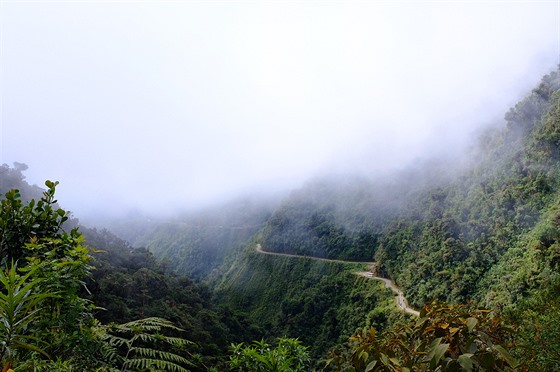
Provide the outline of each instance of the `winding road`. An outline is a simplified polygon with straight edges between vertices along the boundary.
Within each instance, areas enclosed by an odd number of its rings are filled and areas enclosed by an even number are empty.
[[[395,301],[399,309],[415,316],[419,316],[419,312],[408,305],[408,302],[400,288],[391,280],[386,278],[375,276],[370,272],[364,271],[359,271],[354,274],[370,279],[382,281],[386,287],[392,290],[396,294]],[[287,257],[304,258],[313,260],[346,264],[359,264],[374,265],[374,262],[353,261],[349,261],[330,259],[292,254],[283,253],[269,252],[263,250],[261,244],[256,244],[256,251],[263,254]]]

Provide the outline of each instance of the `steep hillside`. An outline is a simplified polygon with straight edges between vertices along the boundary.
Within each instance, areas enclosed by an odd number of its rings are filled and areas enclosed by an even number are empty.
[[[300,189],[292,192],[274,212],[263,231],[263,244],[270,249],[278,252],[310,255],[320,257],[367,261],[372,259],[379,238],[390,221],[404,214],[421,193],[451,182],[462,167],[450,169],[450,159],[431,159],[426,161],[421,161],[397,172],[388,172],[370,177],[352,175],[323,177],[311,180]]]
[[[553,249],[556,238],[550,227],[560,191],[559,156],[560,133],[559,112],[560,80],[557,70],[543,78],[541,84],[506,114],[504,128],[486,131],[470,155],[469,165],[464,167],[451,163],[446,164],[449,168],[458,167],[444,177],[434,168],[425,168],[423,173],[403,172],[392,179],[393,185],[383,181],[314,182],[294,193],[272,215],[263,231],[263,245],[274,251],[358,260],[376,260],[382,273],[392,278],[402,286],[417,307],[432,299],[461,302],[471,299],[485,300],[488,304],[516,300],[502,298],[497,271],[499,266],[508,267],[508,262],[528,248],[527,244],[544,229],[553,236],[541,239],[540,249]]]
[[[505,129],[492,133],[487,133],[476,152],[477,162],[454,182],[435,189],[427,190],[408,207],[405,213],[391,221],[380,238],[375,257],[384,271],[402,285],[417,305],[434,298],[455,302],[463,302],[469,299],[485,299],[489,305],[496,305],[496,295],[489,294],[502,278],[495,278],[494,266],[509,259],[515,250],[529,250],[534,248],[527,243],[548,217],[551,208],[555,208],[560,190],[560,165],[558,155],[559,134],[560,80],[557,71],[545,77],[539,87],[507,113]],[[555,242],[556,236],[550,236],[545,244],[549,246]]]

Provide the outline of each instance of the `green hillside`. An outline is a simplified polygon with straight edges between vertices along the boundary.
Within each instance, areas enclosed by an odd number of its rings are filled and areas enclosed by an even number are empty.
[[[453,169],[454,177],[438,174],[442,168],[425,170],[434,181],[426,183],[425,176],[406,171],[396,177],[401,182],[398,188],[374,180],[355,182],[316,182],[293,194],[274,212],[263,231],[262,245],[274,251],[353,260],[376,260],[383,273],[401,285],[415,305],[420,306],[426,302],[435,299],[456,303],[474,299],[492,305],[506,305],[515,300],[516,293],[539,287],[538,275],[553,264],[557,232],[554,221],[560,192],[559,153],[560,80],[557,71],[544,77],[540,85],[506,114],[506,127],[486,131],[481,137],[477,147],[469,154],[469,165],[459,171]],[[503,288],[504,275],[498,275],[499,267],[516,268],[515,283],[510,280],[508,289]]]

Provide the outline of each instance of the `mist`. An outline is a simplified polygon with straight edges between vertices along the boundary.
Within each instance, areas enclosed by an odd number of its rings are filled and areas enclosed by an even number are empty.
[[[27,182],[42,185],[45,179],[59,180],[58,200],[79,218],[137,211],[154,214],[198,208],[244,194],[277,192],[299,186],[316,175],[335,173],[381,174],[433,156],[450,156],[466,149],[484,126],[501,124],[504,113],[560,62],[560,3],[551,1],[509,2],[301,2],[99,2],[91,1],[57,2],[0,2],[1,52],[0,163],[25,162]]]

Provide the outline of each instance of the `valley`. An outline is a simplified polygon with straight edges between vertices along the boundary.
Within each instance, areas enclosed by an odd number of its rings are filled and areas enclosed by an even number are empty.
[[[389,177],[336,176],[313,179],[279,198],[250,197],[168,219],[132,218],[112,223],[112,231],[87,227],[60,206],[54,195],[58,182],[45,181],[46,190],[24,181],[25,164],[1,165],[0,248],[2,252],[0,283],[15,296],[0,295],[0,315],[22,335],[1,331],[3,344],[17,351],[2,358],[3,370],[19,364],[28,370],[142,370],[165,364],[162,370],[199,371],[233,370],[246,371],[275,369],[232,367],[248,360],[270,363],[277,356],[265,352],[292,350],[285,363],[299,359],[297,370],[355,371],[436,370],[555,370],[560,362],[560,82],[560,70],[555,69],[505,114],[504,125],[481,133],[476,145],[461,159],[438,159],[404,168]],[[22,312],[8,317],[11,308]],[[24,339],[34,344],[23,348]],[[135,344],[141,338],[146,347]]]

